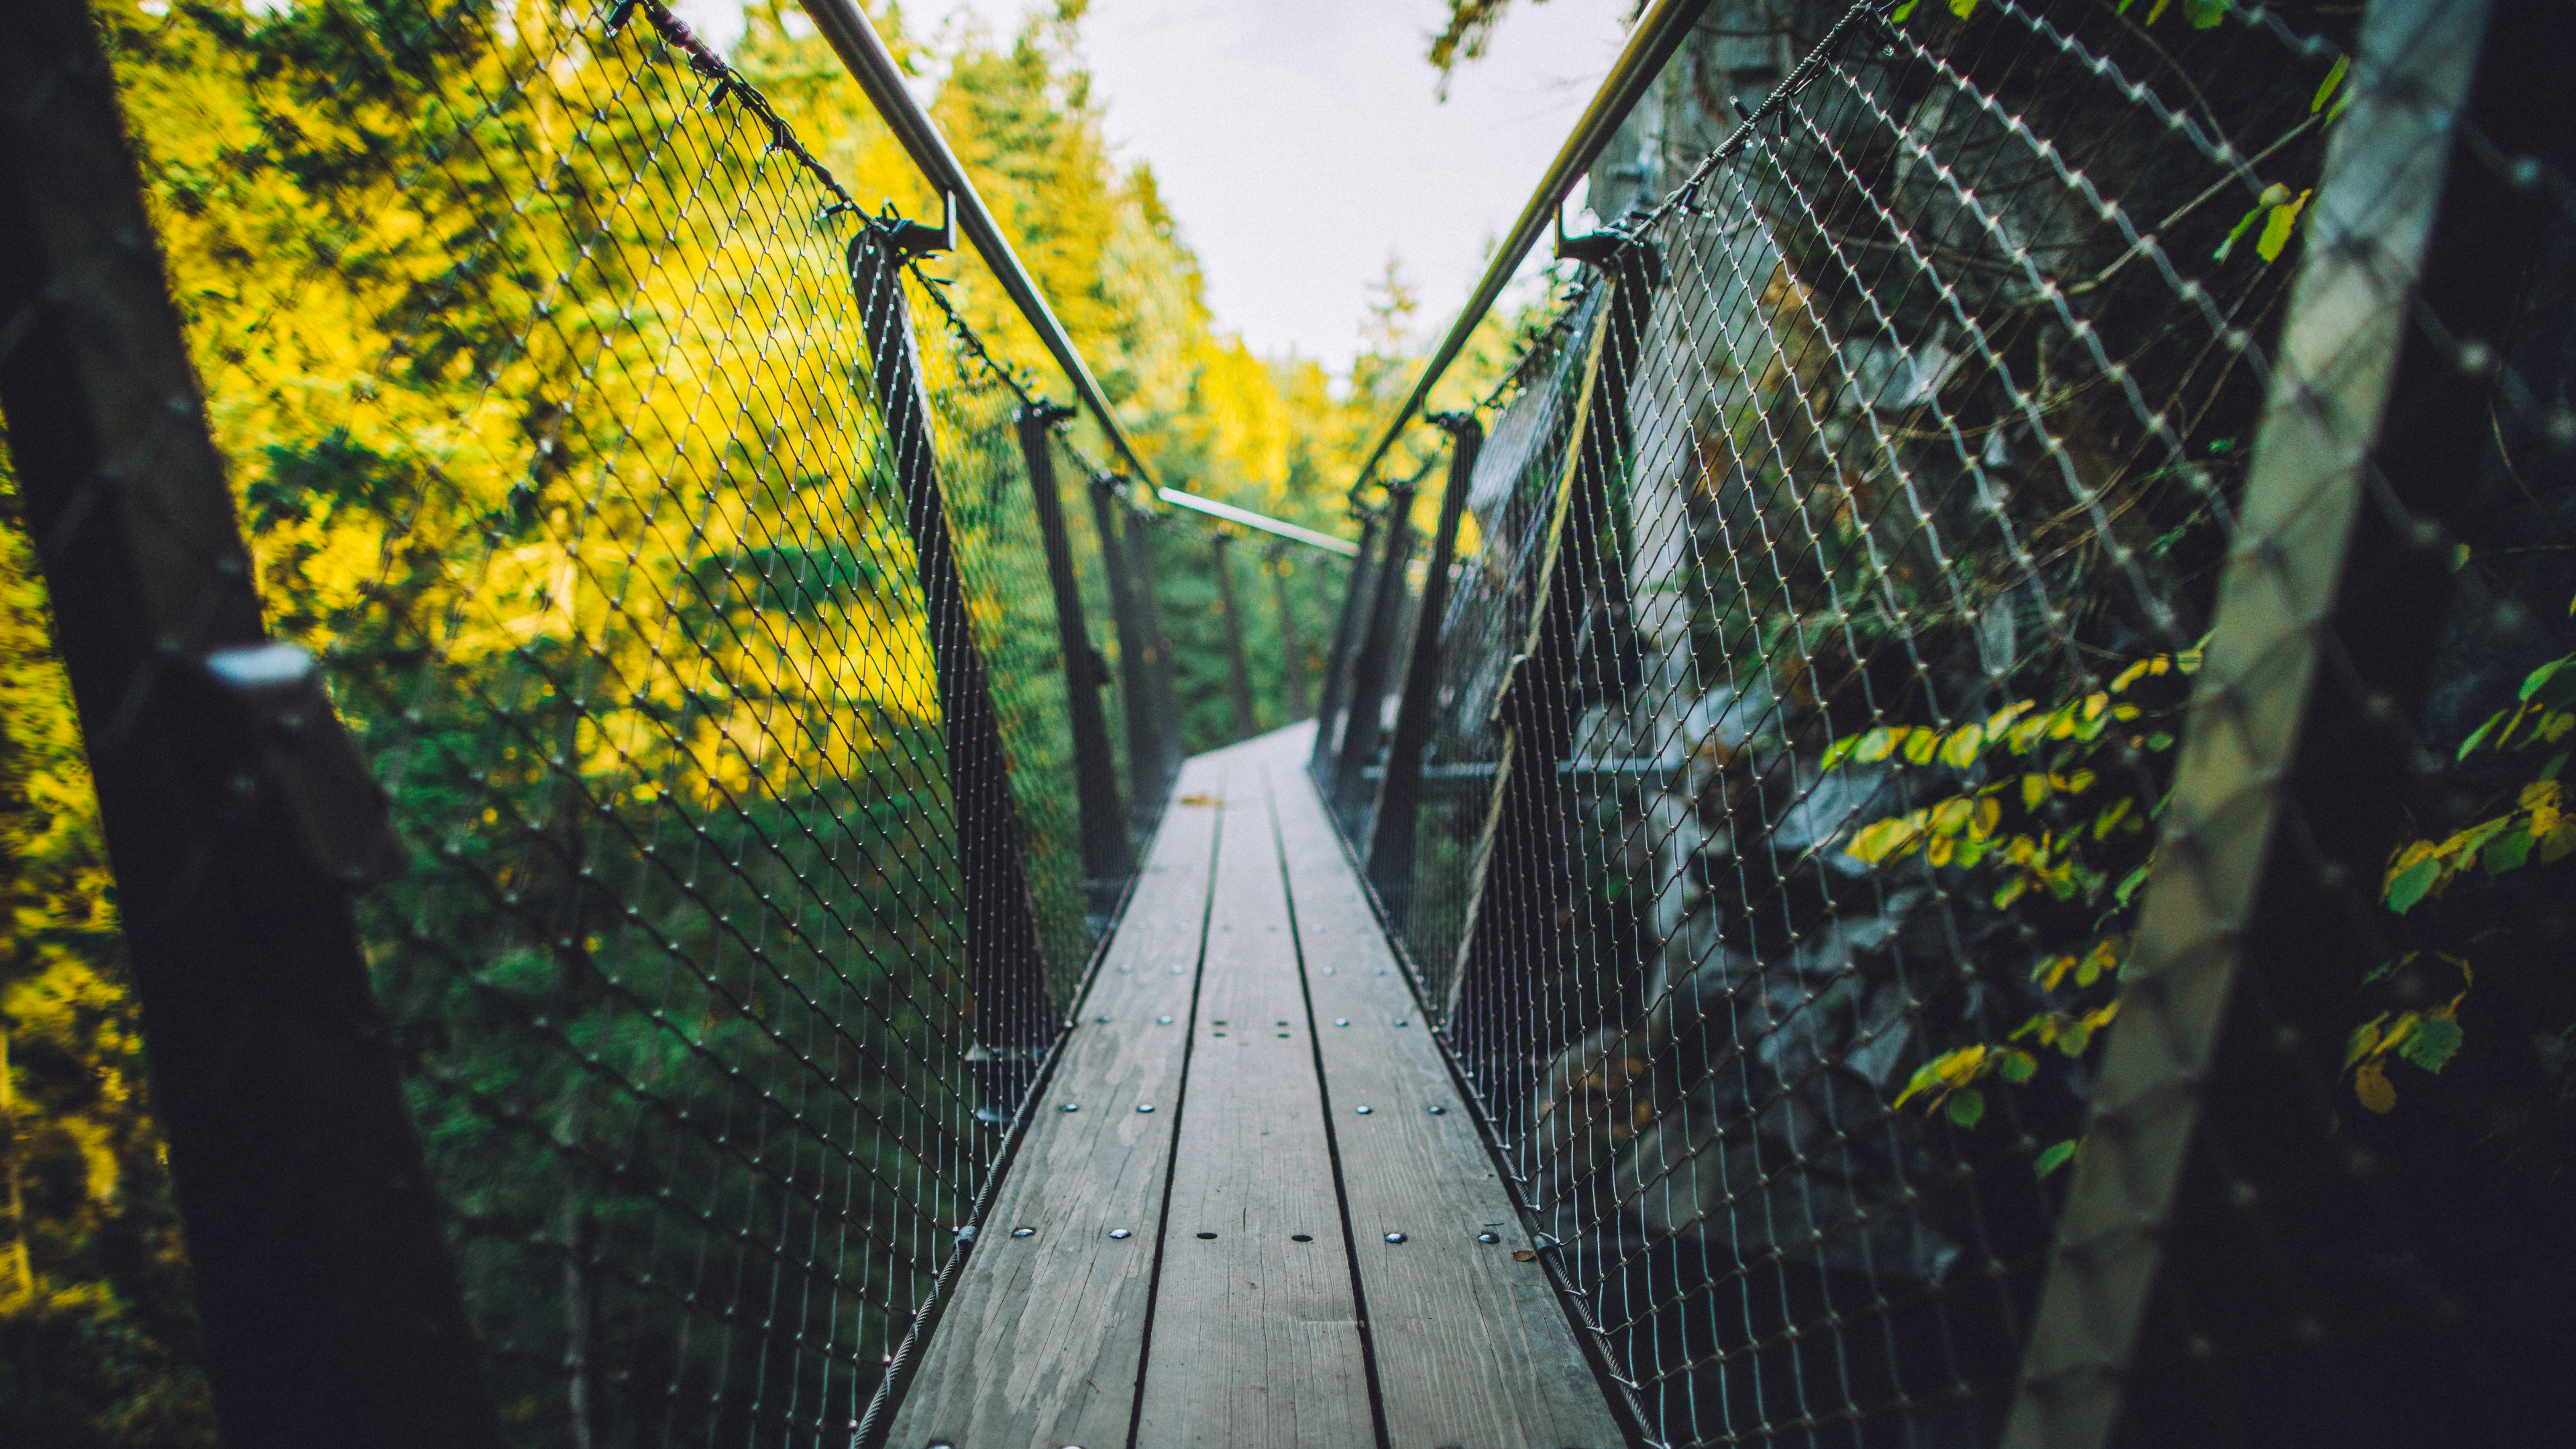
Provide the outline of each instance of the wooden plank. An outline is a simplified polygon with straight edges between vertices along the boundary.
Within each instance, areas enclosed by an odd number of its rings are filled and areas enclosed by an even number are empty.
[[[1279,752],[1283,731],[1225,752],[1227,804],[1168,1209],[1136,1448],[1359,1449],[1376,1444],[1350,1272],[1306,1010],[1290,931],[1285,886],[1259,765]]]
[[[1019,1150],[890,1432],[889,1448],[1054,1449],[1067,1445],[1124,1446],[1130,1432],[1174,1112],[1138,1113],[1139,1103],[1167,1108],[1178,1099],[1187,1039],[1188,1007],[1200,951],[1219,823],[1217,808],[1180,802],[1218,798],[1226,788],[1223,763],[1204,757],[1185,766],[1131,902],[1082,1009],[1041,1109]]]
[[[1293,744],[1263,766],[1279,822],[1297,936],[1319,1027],[1320,1048],[1390,1449],[1435,1449],[1435,1445],[1614,1449],[1624,1438],[1541,1265],[1513,1261],[1528,1242],[1312,785]],[[1237,764],[1227,787],[1240,797],[1253,785],[1247,764]]]

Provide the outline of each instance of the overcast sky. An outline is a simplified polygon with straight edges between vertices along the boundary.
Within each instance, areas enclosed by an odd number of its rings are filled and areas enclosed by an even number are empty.
[[[1110,138],[1122,162],[1149,161],[1205,272],[1219,328],[1240,332],[1257,353],[1316,356],[1338,368],[1356,349],[1371,287],[1392,253],[1423,299],[1417,331],[1443,330],[1482,270],[1488,243],[1510,224],[1621,45],[1631,0],[1523,0],[1510,11],[1485,58],[1461,67],[1445,103],[1436,100],[1437,75],[1422,56],[1446,9],[1443,0],[1094,0],[1081,29]],[[924,30],[946,12],[968,12],[1005,37],[1037,0],[911,0],[908,21]],[[690,0],[674,7],[721,45],[739,32],[739,0]]]

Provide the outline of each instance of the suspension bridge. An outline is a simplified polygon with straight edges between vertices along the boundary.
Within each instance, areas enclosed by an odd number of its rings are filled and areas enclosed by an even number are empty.
[[[81,718],[224,1437],[233,1445],[822,1444],[920,1449],[1608,1449],[1615,1445],[2557,1444],[2571,1432],[2568,808],[2561,795],[2576,595],[2576,19],[2543,1],[1655,0],[1347,487],[1347,519],[1282,519],[1162,475],[858,3],[802,7],[938,206],[864,211],[804,115],[648,0],[290,6],[315,74],[271,216],[136,138],[155,29],[122,4],[25,0],[0,27],[0,392],[18,504]],[[1471,342],[1544,247],[1550,286],[1495,376],[1465,377]],[[1183,629],[1204,633],[1229,744],[1190,751],[1175,672]],[[361,349],[262,392],[256,360],[310,344],[299,317]],[[307,262],[272,295],[226,258],[292,230]],[[253,456],[226,441],[274,413],[315,439]]]

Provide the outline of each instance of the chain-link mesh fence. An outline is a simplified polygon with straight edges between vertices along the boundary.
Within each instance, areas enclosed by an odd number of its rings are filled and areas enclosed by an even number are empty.
[[[1658,1439],[1675,1443],[1971,1444],[2553,1442],[2576,1426],[2557,1361],[2568,1348],[2569,866],[2561,791],[2573,601],[2568,15],[2545,5],[2269,6],[1965,0],[1951,7],[1796,7],[1766,24],[1814,46],[1683,183],[1573,246],[1588,283],[1512,375],[1462,485],[1471,532],[1436,631],[1424,754],[1400,796],[1411,830],[1360,820],[1379,894],[1541,1240]]]
[[[49,2],[10,26],[9,319],[0,337],[14,464],[90,741],[228,1428],[257,1441],[295,1424],[397,1420],[421,1443],[849,1442],[968,1233],[1130,867],[1126,798],[1105,744],[1084,760],[1078,691],[1101,684],[1089,641],[1115,631],[1083,469],[1055,478],[1055,524],[1034,504],[1032,456],[1059,458],[1058,419],[987,358],[915,261],[926,228],[866,216],[760,95],[656,3],[303,5],[254,25],[149,26],[117,8],[102,18],[129,105],[185,107],[191,65],[250,81],[226,171],[189,152],[124,158],[113,76],[86,5]],[[1060,630],[1056,575],[1091,615]]]

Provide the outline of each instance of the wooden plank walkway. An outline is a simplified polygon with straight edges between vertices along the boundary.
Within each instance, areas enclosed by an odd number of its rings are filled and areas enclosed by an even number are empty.
[[[1294,727],[1188,761],[1138,886],[1047,1093],[894,1421],[890,1449],[1178,1449],[1188,1446],[1267,1446],[1278,1449],[1611,1449],[1623,1439],[1539,1265],[1512,1257],[1527,1242],[1304,769],[1312,726]]]

